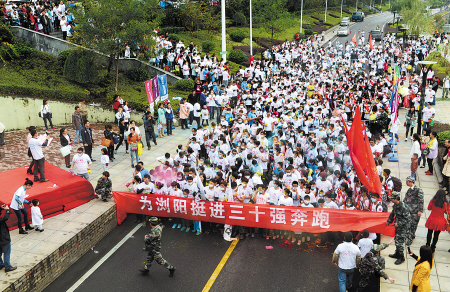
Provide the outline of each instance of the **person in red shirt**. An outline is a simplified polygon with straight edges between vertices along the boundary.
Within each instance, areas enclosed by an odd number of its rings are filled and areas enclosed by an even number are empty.
[[[115,102],[114,100],[113,107],[112,105],[114,112],[114,114],[115,116],[118,111],[118,109],[121,104],[119,100],[120,95],[115,95],[114,98]],[[115,124],[118,124],[117,118],[115,118]]]

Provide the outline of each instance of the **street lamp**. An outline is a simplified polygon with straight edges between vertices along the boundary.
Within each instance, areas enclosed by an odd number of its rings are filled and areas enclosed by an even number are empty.
[[[301,2],[301,18],[300,29],[300,33],[302,33],[302,24],[303,10],[303,0]],[[341,19],[342,17],[342,9],[341,11]]]
[[[356,0],[356,13],[358,10],[358,0]]]
[[[324,18],[324,22],[326,22],[327,10],[327,1],[329,0],[326,0],[325,14]]]
[[[342,20],[342,16],[343,10],[342,12],[343,6],[343,0],[341,0],[341,18]]]
[[[222,26],[222,53],[222,58],[223,62],[226,62],[226,31],[225,6],[225,0],[222,0],[221,3],[221,8]]]
[[[252,49],[252,0],[250,0],[250,28],[250,56],[254,55],[253,54]]]
[[[425,92],[427,77],[423,71],[422,72],[422,77],[421,94],[419,111],[418,115],[417,132],[418,135],[421,135],[422,129],[422,113],[424,104]],[[424,65],[430,65],[429,67],[431,68],[431,64],[432,65],[438,63],[434,61],[418,61],[417,63],[422,65],[421,71],[423,69]]]

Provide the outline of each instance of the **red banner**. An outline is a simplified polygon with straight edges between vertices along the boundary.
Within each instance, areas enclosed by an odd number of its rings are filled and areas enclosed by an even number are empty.
[[[343,210],[320,208],[292,207],[224,202],[218,201],[207,201],[163,195],[129,193],[125,192],[113,192],[117,210],[117,219],[119,226],[129,213],[141,214],[164,217],[173,217],[199,221],[241,226],[315,233],[320,233],[330,231],[361,231],[365,230],[390,236],[394,236],[395,231],[394,227],[385,225],[390,213]]]
[[[154,100],[153,97],[152,80],[149,80],[144,83],[146,91],[149,104],[152,104]]]

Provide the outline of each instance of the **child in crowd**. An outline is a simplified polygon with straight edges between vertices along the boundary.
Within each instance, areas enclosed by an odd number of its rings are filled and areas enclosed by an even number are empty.
[[[369,232],[366,230],[364,230],[362,234],[362,238],[359,240],[357,245],[360,249],[362,258],[370,251],[373,245],[373,241],[369,238]]]
[[[416,178],[416,173],[419,165],[418,158],[418,154],[416,153],[414,153],[411,161],[411,175],[415,180]]]
[[[103,169],[103,171],[108,171],[109,157],[107,150],[107,148],[102,148],[101,151],[102,155],[101,156],[101,162]]]
[[[206,125],[209,126],[209,112],[206,105],[204,105],[202,111],[201,110],[202,120],[202,126],[205,126],[205,121],[206,123]]]
[[[112,196],[112,183],[110,179],[109,178],[110,175],[108,171],[105,171],[102,173],[102,177],[98,180],[97,185],[95,189],[95,193],[97,194],[97,198],[99,194],[100,195],[102,200],[107,203],[107,198],[111,198]]]
[[[32,218],[32,223],[35,229],[35,231],[38,231],[42,232],[45,230],[42,228],[43,220],[43,216],[39,207],[39,200],[37,199],[33,199],[32,202],[31,212]]]

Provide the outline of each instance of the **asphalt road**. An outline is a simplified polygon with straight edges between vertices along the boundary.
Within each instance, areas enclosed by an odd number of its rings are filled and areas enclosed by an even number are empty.
[[[342,43],[349,42],[355,33],[358,38],[361,34],[357,32],[364,30],[365,42],[367,43],[369,39],[369,34],[371,30],[375,30],[378,24],[381,30],[386,22],[392,21],[393,17],[393,13],[384,13],[383,15],[367,18],[362,22],[351,22],[350,28],[351,32],[348,36],[337,36],[333,37],[330,41],[334,44],[337,40]],[[335,29],[335,34],[337,31]],[[375,42],[378,44],[380,42]]]

